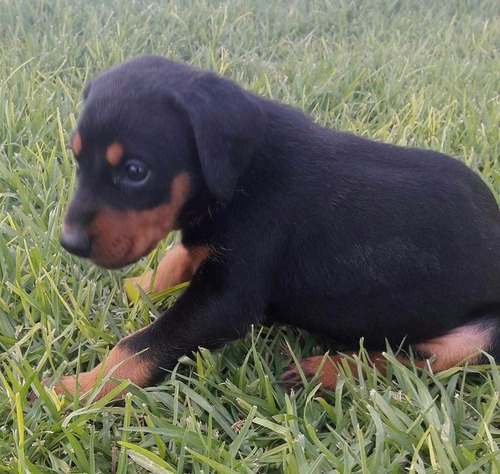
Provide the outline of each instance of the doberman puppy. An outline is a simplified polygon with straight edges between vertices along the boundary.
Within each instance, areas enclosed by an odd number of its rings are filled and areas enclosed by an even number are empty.
[[[215,74],[155,56],[139,57],[107,70],[86,86],[83,110],[70,142],[78,165],[78,185],[62,226],[61,243],[67,250],[106,268],[123,267],[148,254],[172,229],[180,229],[183,241],[166,254],[154,282],[148,282],[155,292],[191,279],[187,289],[171,308],[149,326],[123,339],[95,370],[59,380],[56,390],[82,393],[93,387],[99,374],[128,380],[141,387],[157,383],[181,356],[202,347],[213,349],[244,336],[252,325],[263,320],[295,325],[356,348],[362,338],[372,361],[383,370],[386,343],[412,351],[423,366],[425,359],[435,372],[465,362],[480,362],[482,350],[500,358],[500,210],[493,196],[479,177],[460,162],[437,152],[394,146],[326,129],[293,108],[255,96]],[[327,389],[336,386],[338,354],[326,359],[319,379]],[[313,376],[324,358],[314,357],[300,361],[305,376]],[[301,383],[298,369],[291,365],[282,377],[288,387]],[[98,396],[102,396],[116,385],[110,380]]]

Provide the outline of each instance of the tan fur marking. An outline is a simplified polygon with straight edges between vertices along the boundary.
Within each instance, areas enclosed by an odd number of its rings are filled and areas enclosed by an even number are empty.
[[[488,351],[491,343],[491,331],[486,327],[479,325],[470,325],[458,328],[443,336],[418,344],[414,345],[414,348],[429,358],[435,357],[435,360],[431,361],[431,369],[437,372],[442,371],[465,362],[475,363],[480,356],[479,350]]]
[[[158,293],[176,285],[189,281],[204,261],[209,257],[211,252],[210,248],[205,246],[185,247],[181,244],[177,244],[170,249],[160,262],[157,268],[156,273],[152,270],[148,271],[145,275],[131,279],[133,282],[139,286],[146,292]]]
[[[123,145],[117,142],[114,142],[106,148],[106,159],[108,163],[112,166],[117,166],[120,162],[123,156],[124,152]]]
[[[339,372],[339,366],[345,358],[345,354],[338,354],[336,355],[327,357],[324,361],[324,356],[316,356],[300,360],[300,365],[303,372],[307,379],[312,379],[317,372],[322,364],[319,380],[324,388],[331,390],[335,389]],[[282,382],[286,389],[291,389],[301,384],[300,376],[295,365],[293,365],[281,376]],[[381,352],[372,351],[367,353],[371,362],[381,373],[385,373],[385,369],[386,361]],[[356,373],[357,367],[354,362],[348,361],[347,362],[352,372]],[[360,356],[356,353],[352,353],[351,357],[356,358]]]
[[[172,184],[170,202],[150,210],[140,211],[128,211],[122,212],[107,208],[102,208],[94,220],[90,231],[93,241],[93,251],[91,257],[92,261],[98,265],[108,268],[114,268],[121,267],[136,261],[154,249],[159,242],[169,234],[171,230],[175,228],[177,218],[186,200],[189,190],[189,178],[186,172],[174,177]]]
[[[412,346],[413,348],[425,357],[432,360],[414,360],[415,366],[421,368],[428,367],[436,373],[458,365],[462,365],[467,361],[471,363],[476,363],[481,355],[479,349],[487,351],[491,343],[491,332],[487,326],[477,325],[468,325],[454,330],[446,335],[421,343]],[[325,389],[334,390],[336,385],[339,372],[339,365],[344,356],[343,354],[328,357],[323,363],[323,355],[300,360],[300,365],[305,376],[309,379],[313,378],[322,363],[319,379]],[[282,376],[282,383],[288,390],[301,384],[301,379],[296,366],[292,364]],[[382,352],[367,352],[371,362],[383,375],[386,370],[386,361]],[[399,355],[395,357],[403,364],[409,364],[409,358]],[[348,364],[353,372],[356,370],[356,365],[348,360]],[[356,358],[358,354],[352,354],[352,357]]]
[[[80,396],[89,391],[102,379],[109,374],[111,379],[122,380],[127,380],[140,387],[146,387],[151,379],[151,375],[154,363],[147,358],[147,353],[136,355],[118,345],[110,351],[107,358],[92,370],[88,372],[80,373],[78,377],[78,381],[72,376],[62,377],[54,388],[57,394],[64,394],[67,392],[74,396],[76,392],[78,383],[78,392]],[[100,399],[116,387],[116,383],[110,379],[104,385],[100,392],[97,394],[96,399]],[[120,398],[126,390],[118,394],[114,398]]]
[[[82,147],[82,142],[80,134],[77,132],[72,136],[71,146],[74,154],[77,156],[81,153]]]

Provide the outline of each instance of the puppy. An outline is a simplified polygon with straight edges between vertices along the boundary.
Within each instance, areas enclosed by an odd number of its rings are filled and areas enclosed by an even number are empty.
[[[55,390],[84,393],[94,386],[98,377],[110,374],[115,379],[127,379],[141,387],[158,383],[180,358],[201,346],[212,350],[246,335],[251,326],[263,320],[299,326],[355,348],[363,337],[372,362],[383,371],[386,343],[412,350],[422,366],[426,358],[436,372],[466,361],[479,362],[482,350],[500,357],[500,210],[492,194],[478,176],[457,160],[436,152],[392,146],[323,128],[293,108],[252,95],[233,83],[214,74],[156,56],[139,57],[107,70],[86,87],[82,114],[70,141],[78,167],[78,185],[62,225],[61,244],[70,252],[105,268],[123,267],[148,254],[172,229],[180,229],[183,241],[166,254],[153,287],[155,291],[190,280],[186,291],[168,311],[147,327],[123,339],[93,371],[61,379]],[[320,382],[328,389],[336,387],[338,354],[327,359],[321,369]],[[320,356],[300,361],[305,377],[313,377],[323,360]],[[296,386],[301,380],[297,366],[290,366],[282,377],[286,387]],[[97,396],[103,396],[116,386],[111,379]]]

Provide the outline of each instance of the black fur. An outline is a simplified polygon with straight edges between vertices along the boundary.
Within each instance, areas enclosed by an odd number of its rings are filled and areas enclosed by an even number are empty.
[[[160,368],[172,369],[179,357],[202,346],[213,349],[245,335],[251,326],[264,319],[302,327],[355,348],[363,336],[367,348],[384,350],[387,342],[395,345],[419,343],[445,334],[452,329],[482,320],[492,327],[491,354],[500,357],[500,211],[494,197],[480,178],[459,161],[433,151],[398,147],[323,128],[292,108],[251,95],[227,79],[158,57],[140,57],[108,70],[90,84],[78,128],[85,146],[93,148],[80,163],[80,177],[71,219],[88,216],[102,204],[118,209],[145,210],[168,200],[168,189],[173,178],[185,170],[190,176],[190,195],[178,220],[184,246],[209,245],[215,252],[196,273],[185,293],[164,315],[146,329],[123,342],[136,352],[148,348],[147,356],[154,359],[158,370],[152,379],[162,377]],[[144,162],[155,172],[147,186],[137,188],[113,184],[113,172],[103,158],[103,148],[114,140],[124,144],[127,156]]]

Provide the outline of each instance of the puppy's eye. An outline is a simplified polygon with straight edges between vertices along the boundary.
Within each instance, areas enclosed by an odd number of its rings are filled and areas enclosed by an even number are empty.
[[[124,172],[124,176],[126,180],[134,184],[140,184],[144,182],[148,178],[149,174],[149,169],[143,164],[137,161],[130,161],[125,165]]]

